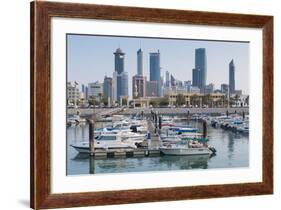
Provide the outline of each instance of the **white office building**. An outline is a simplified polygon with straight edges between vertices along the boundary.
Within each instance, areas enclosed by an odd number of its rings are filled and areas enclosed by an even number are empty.
[[[89,99],[94,98],[96,98],[98,100],[100,96],[103,96],[103,83],[101,83],[97,81],[93,83],[89,83],[88,86],[88,97]]]
[[[76,104],[76,103],[80,98],[80,92],[78,87],[78,83],[76,82],[67,82],[67,99],[69,104]]]

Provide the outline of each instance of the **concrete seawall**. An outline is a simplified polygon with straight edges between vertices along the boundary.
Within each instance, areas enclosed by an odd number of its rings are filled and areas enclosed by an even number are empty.
[[[149,114],[152,110],[159,113],[160,114],[187,114],[189,110],[190,115],[191,114],[224,114],[228,111],[230,113],[242,113],[249,114],[249,108],[247,107],[239,107],[235,108],[133,108],[126,108],[122,110],[121,108],[100,108],[92,109],[94,108],[88,109],[68,109],[67,112],[70,115],[77,114],[78,111],[82,117],[91,116],[95,114],[100,116],[104,115],[117,114],[122,114],[127,115],[136,114],[142,112],[145,114]]]
[[[145,113],[143,114],[149,114],[153,109],[153,111],[158,113],[159,114],[187,114],[189,110],[190,115],[191,114],[204,114],[202,113],[209,114],[224,114],[228,111],[230,113],[243,113],[248,114],[249,112],[249,108],[247,107],[241,107],[237,108],[163,108],[143,109],[127,109],[123,111],[122,110],[122,114],[128,115],[138,113],[142,111]]]

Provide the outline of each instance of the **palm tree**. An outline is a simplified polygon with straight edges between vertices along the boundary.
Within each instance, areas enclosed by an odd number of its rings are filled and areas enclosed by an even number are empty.
[[[239,96],[237,93],[234,98],[235,103],[237,106],[237,102],[238,102],[240,97]]]
[[[207,107],[212,107],[213,103],[212,96],[209,94],[207,94],[202,97],[203,103],[203,104],[209,106]]]
[[[190,97],[190,101],[192,106],[198,105],[198,100],[201,98],[196,94],[195,94]]]
[[[179,106],[183,105],[184,103],[185,105],[185,99],[184,95],[180,94],[178,94],[176,98],[176,104]]]

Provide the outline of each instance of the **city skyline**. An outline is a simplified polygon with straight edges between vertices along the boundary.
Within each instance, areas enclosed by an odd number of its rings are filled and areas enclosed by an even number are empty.
[[[195,53],[197,48],[204,49],[205,57],[207,54],[206,65],[208,69],[205,76],[206,84],[214,83],[216,89],[220,89],[220,85],[229,82],[229,63],[233,58],[235,61],[235,74],[236,89],[242,89],[244,93],[248,94],[249,84],[249,50],[248,43],[194,40],[180,40],[168,39],[146,38],[138,38],[118,37],[100,36],[68,35],[68,50],[68,81],[77,81],[82,84],[86,84],[97,81],[103,82],[105,76],[112,77],[112,73],[119,70],[116,66],[113,53],[120,48],[126,57],[124,63],[122,62],[121,66],[122,71],[127,72],[129,81],[128,86],[128,92],[131,99],[132,97],[132,77],[142,72],[150,82],[151,68],[158,68],[151,66],[151,55],[160,51],[161,57],[160,68],[161,66],[161,77],[165,79],[165,72],[168,71],[175,78],[182,81],[193,80],[192,75],[194,68],[199,68],[196,65]],[[138,65],[137,60],[142,60],[143,63],[141,67]],[[141,49],[141,58],[137,56],[139,49]]]

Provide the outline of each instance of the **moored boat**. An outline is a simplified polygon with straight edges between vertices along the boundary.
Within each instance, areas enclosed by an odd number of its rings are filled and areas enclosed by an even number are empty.
[[[210,155],[214,153],[215,153],[215,149],[208,146],[206,146],[198,142],[194,142],[196,141],[192,142],[184,143],[181,142],[173,144],[162,145],[160,148],[160,152],[165,155],[180,155],[178,156],[187,155],[206,155],[204,154]]]
[[[105,150],[112,149],[131,149],[136,148],[136,141],[122,140],[120,136],[113,134],[104,134],[99,136],[94,140],[94,148],[97,149],[101,149]],[[85,141],[83,142],[79,142],[69,145],[78,151],[80,153],[89,153],[90,151],[89,146],[89,142]]]

